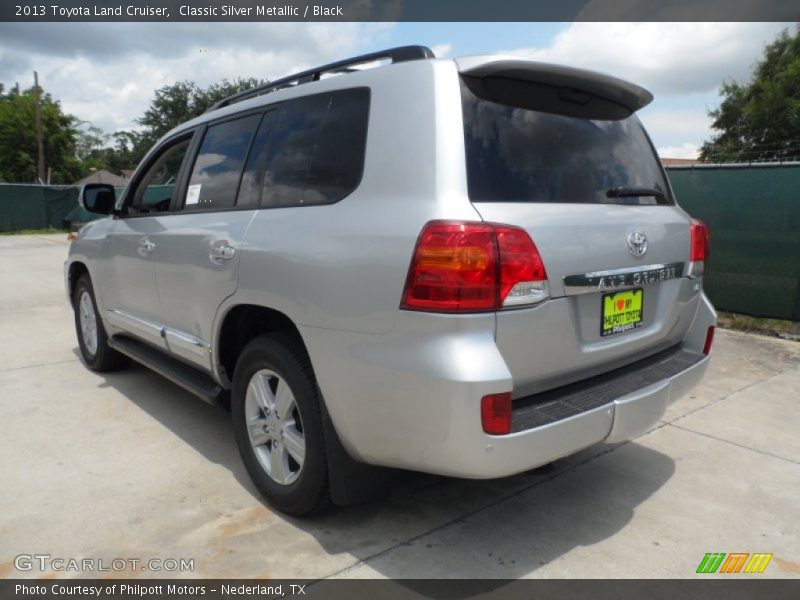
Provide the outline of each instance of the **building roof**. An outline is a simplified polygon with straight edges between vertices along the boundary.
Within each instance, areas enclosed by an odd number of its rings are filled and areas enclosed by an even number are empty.
[[[661,161],[664,167],[683,166],[688,166],[700,164],[700,161],[697,159],[675,158],[661,158]]]
[[[108,184],[119,187],[127,185],[128,180],[126,177],[114,174],[104,169],[101,169],[93,172],[89,175],[75,182],[76,187],[91,183],[97,183]]]

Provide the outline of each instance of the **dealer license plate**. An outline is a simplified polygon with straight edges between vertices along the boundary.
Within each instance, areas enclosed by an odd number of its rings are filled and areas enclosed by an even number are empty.
[[[632,330],[641,326],[642,322],[643,289],[635,289],[606,294],[602,298],[601,335],[606,336],[621,333]]]

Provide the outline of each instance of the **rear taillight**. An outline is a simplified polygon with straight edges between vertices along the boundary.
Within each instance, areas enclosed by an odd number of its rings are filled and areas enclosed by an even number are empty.
[[[529,305],[548,298],[547,275],[537,248],[524,230],[513,226],[479,222],[432,221],[425,225],[419,237],[409,271],[400,308],[438,312],[470,312],[498,310],[507,307]]]
[[[715,327],[713,326],[708,327],[703,350],[703,354],[709,355],[711,351],[714,337]]]
[[[705,223],[697,219],[693,219],[690,228],[690,238],[691,242],[690,251],[690,275],[702,275],[705,270],[705,264],[708,259],[710,251],[710,236],[708,227]]]
[[[493,435],[504,435],[511,432],[511,418],[512,394],[509,392],[484,396],[481,400],[481,418],[483,430],[485,433]]]

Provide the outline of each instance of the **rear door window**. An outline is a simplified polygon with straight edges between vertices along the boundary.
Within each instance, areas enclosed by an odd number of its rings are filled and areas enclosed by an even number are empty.
[[[184,203],[184,210],[194,210],[203,209],[208,210],[229,208],[234,206],[242,170],[252,139],[261,117],[260,113],[247,116],[215,124],[208,127],[196,158],[188,186]]]
[[[258,207],[260,203],[263,178],[263,166],[266,160],[269,147],[270,136],[279,112],[276,108],[265,113],[258,127],[241,181],[236,207]]]
[[[462,81],[462,96],[469,197],[474,202],[610,203],[639,205],[656,204],[673,204],[668,185],[651,143],[637,117],[632,114],[619,119],[593,119],[559,114],[559,102],[552,103],[546,111],[511,105],[478,96]],[[662,195],[634,195],[632,189],[659,190]],[[562,111],[568,114],[578,112],[567,104]]]

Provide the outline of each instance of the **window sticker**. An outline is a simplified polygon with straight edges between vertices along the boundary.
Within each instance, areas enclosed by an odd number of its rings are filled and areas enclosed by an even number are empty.
[[[188,186],[186,200],[185,205],[195,205],[199,203],[200,196],[202,184],[197,184]]]

